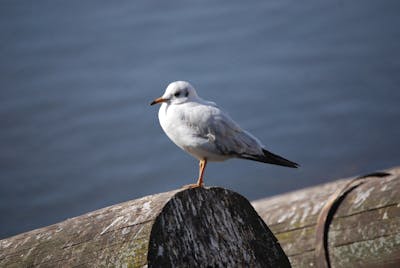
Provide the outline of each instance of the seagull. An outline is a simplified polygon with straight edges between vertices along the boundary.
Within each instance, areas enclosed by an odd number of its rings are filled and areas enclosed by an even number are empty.
[[[213,102],[204,100],[198,96],[195,89],[189,82],[183,81],[176,81],[169,84],[163,95],[150,103],[150,105],[161,104],[158,114],[160,125],[168,137],[179,147],[194,157],[199,160],[199,175],[196,184],[192,184],[183,186],[189,188],[203,187],[203,177],[207,162],[217,162],[226,160],[232,158],[239,158],[288,167],[296,169],[299,165],[280,156],[269,152],[263,144],[258,139],[248,132],[244,130],[225,112],[221,109]]]

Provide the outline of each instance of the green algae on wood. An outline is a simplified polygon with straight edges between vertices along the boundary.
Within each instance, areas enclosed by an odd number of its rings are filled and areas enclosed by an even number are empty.
[[[245,198],[234,192],[220,188],[198,188],[196,189],[179,190],[146,197],[108,207],[46,227],[12,237],[0,241],[0,267],[160,267],[160,263],[165,267],[187,267],[194,263],[198,266],[231,266],[236,264],[249,267],[290,267],[289,261],[272,233]]]
[[[332,267],[400,267],[400,167],[387,170],[390,175],[385,177],[368,177],[365,182],[345,196],[335,213],[328,232],[328,246]],[[318,216],[325,203],[334,192],[344,186],[351,179],[342,179],[334,182],[252,202],[257,211],[274,233],[288,256],[293,267],[315,267],[314,253],[316,240],[315,233],[315,228]]]

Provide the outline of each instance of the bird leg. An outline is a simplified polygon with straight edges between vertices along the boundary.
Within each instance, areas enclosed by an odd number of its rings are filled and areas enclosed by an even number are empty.
[[[191,184],[183,186],[183,188],[192,188],[203,187],[203,178],[205,169],[207,162],[206,158],[199,161],[199,176],[196,184]]]
[[[204,172],[206,167],[207,161],[206,159],[202,159],[201,161],[200,159],[199,166],[199,177],[197,183],[197,184],[199,187],[203,187],[203,180]]]

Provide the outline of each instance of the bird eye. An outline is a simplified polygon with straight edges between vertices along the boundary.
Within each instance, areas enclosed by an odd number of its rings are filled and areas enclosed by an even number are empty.
[[[188,97],[189,93],[187,90],[185,93],[185,97]]]
[[[176,92],[174,95],[175,97],[179,97],[180,96],[180,92]]]

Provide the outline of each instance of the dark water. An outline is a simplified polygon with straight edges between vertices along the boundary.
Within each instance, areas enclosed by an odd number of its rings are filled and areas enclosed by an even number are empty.
[[[233,118],[259,138],[273,151],[301,164],[301,169],[293,170],[247,161],[233,160],[207,166],[206,184],[223,186],[237,191],[252,200],[339,178],[400,165],[400,1],[310,1],[306,4],[295,1],[220,2],[206,1],[191,3],[172,1],[167,3],[92,1],[6,1],[0,2],[0,238],[46,225],[102,207],[146,195],[170,190],[195,181],[198,163],[171,143],[158,125],[157,108],[148,105],[153,98],[160,96],[170,81],[187,79],[196,87],[200,96],[216,102],[231,114]]]

